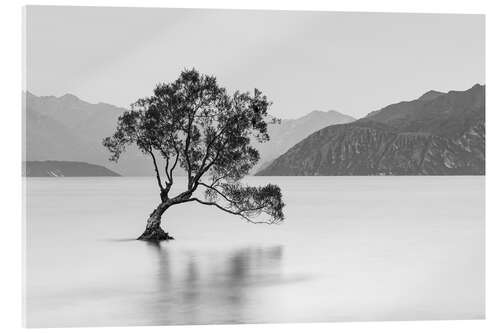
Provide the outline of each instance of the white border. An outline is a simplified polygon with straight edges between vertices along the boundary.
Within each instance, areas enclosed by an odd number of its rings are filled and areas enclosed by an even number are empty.
[[[333,330],[344,332],[433,332],[500,332],[498,309],[499,286],[500,281],[498,260],[500,237],[499,227],[500,215],[498,211],[499,157],[500,144],[499,140],[500,108],[498,97],[500,72],[498,63],[500,59],[498,36],[500,29],[500,7],[495,1],[427,0],[410,1],[384,0],[339,0],[335,1],[321,0],[296,1],[274,0],[242,0],[238,1],[220,0],[203,1],[199,0],[161,0],[41,1],[31,1],[2,0],[0,9],[1,81],[0,91],[2,96],[1,125],[0,131],[2,148],[0,168],[0,185],[1,191],[0,208],[0,270],[0,330],[6,332],[21,332],[21,288],[22,284],[21,229],[22,188],[21,183],[21,121],[22,53],[21,6],[27,4],[54,5],[78,5],[144,7],[222,8],[257,9],[316,10],[390,12],[478,13],[486,14],[486,34],[487,56],[486,62],[487,108],[487,255],[487,294],[486,321],[463,321],[338,323],[220,326],[199,326],[104,328],[80,328],[79,331],[108,332],[162,331],[166,329],[173,332],[252,332],[256,329],[263,332],[301,332],[308,329],[317,332],[329,332]],[[71,329],[57,329],[58,332],[65,332]],[[36,331],[51,331],[45,329]]]

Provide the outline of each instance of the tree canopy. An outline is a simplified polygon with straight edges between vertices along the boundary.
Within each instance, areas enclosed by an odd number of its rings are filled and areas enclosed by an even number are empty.
[[[178,79],[171,83],[162,83],[157,85],[152,96],[137,100],[118,120],[117,128],[114,134],[103,141],[104,146],[111,152],[111,160],[117,161],[128,145],[135,145],[152,160],[162,203],[166,206],[193,201],[215,207],[230,214],[237,215],[249,222],[273,224],[284,220],[282,197],[280,187],[271,184],[255,187],[242,184],[241,180],[246,176],[259,159],[259,153],[251,144],[251,137],[260,142],[268,141],[267,123],[277,121],[268,115],[269,102],[266,96],[256,89],[253,93],[236,91],[232,95],[219,85],[215,77],[201,74],[195,69],[183,71]],[[179,194],[172,195],[170,191],[176,177],[175,169],[180,167],[185,171],[187,178],[187,188]],[[197,198],[198,190],[204,190],[204,198]]]

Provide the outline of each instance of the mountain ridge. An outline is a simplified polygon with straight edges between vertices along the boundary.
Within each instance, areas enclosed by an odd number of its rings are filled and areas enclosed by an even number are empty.
[[[434,90],[429,90],[418,98],[418,100],[424,101],[428,101],[436,98],[446,93]]]
[[[118,163],[108,161],[109,153],[102,145],[102,139],[114,133],[118,117],[127,110],[107,103],[89,103],[70,93],[58,97],[54,96],[37,96],[28,91],[24,92],[26,121],[25,146],[25,160],[71,160],[92,163],[111,168],[124,175],[137,176],[148,176],[153,175],[151,161],[135,147],[129,147]],[[348,122],[356,120],[335,110],[323,111],[316,110],[296,119],[285,119],[279,124],[269,125],[270,142],[264,143],[252,142],[259,151],[261,156],[260,163],[254,168],[253,172],[273,160],[293,145],[315,131],[327,125]]]
[[[485,85],[475,85],[466,91],[450,91],[445,94],[431,94],[435,98],[426,98],[392,104],[374,112],[370,112],[366,117],[345,125],[334,125],[326,127],[312,134],[291,148],[256,175],[374,175],[378,174],[393,175],[422,174],[484,174],[485,168],[484,102],[485,98]]]

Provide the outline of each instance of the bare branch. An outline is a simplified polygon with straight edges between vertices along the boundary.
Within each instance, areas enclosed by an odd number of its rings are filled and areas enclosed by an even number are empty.
[[[168,172],[169,177],[170,179],[170,183],[173,184],[173,171],[175,168],[178,162],[179,158],[179,152],[177,148],[175,148],[176,152],[176,157],[174,162],[171,168]]]
[[[166,162],[165,167],[165,172],[168,182],[169,186],[170,185],[172,184],[172,180],[169,174],[169,167],[170,159],[167,154],[165,158]]]
[[[159,172],[158,167],[155,156],[152,150],[153,149],[148,150],[148,151],[152,158],[155,170],[156,176],[157,181],[161,191],[164,191],[165,189],[162,184]]]
[[[186,161],[188,178],[188,182],[190,185],[191,181],[191,172],[192,168],[189,156],[189,150],[191,139],[191,131],[193,119],[190,116],[188,122],[188,127],[186,135],[185,145],[184,152],[184,156]]]

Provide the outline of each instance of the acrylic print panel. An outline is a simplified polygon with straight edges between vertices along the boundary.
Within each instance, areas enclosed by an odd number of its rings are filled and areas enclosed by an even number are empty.
[[[26,244],[25,322],[30,327],[152,325],[470,319],[484,319],[484,262],[485,110],[484,15],[406,14],[33,6],[26,8],[26,89],[23,93],[25,122],[24,161]]]

